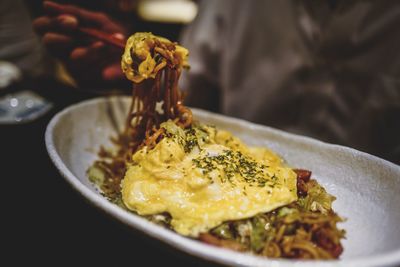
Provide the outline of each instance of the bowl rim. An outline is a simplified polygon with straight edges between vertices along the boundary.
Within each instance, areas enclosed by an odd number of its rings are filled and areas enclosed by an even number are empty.
[[[139,216],[122,209],[91,190],[78,179],[68,168],[62,160],[55,146],[53,137],[55,127],[62,117],[77,109],[81,108],[85,106],[94,105],[106,101],[111,101],[109,97],[99,97],[82,101],[67,107],[55,114],[46,127],[45,136],[45,143],[47,151],[51,160],[58,170],[61,175],[68,183],[75,190],[88,200],[92,204],[104,212],[108,215],[113,217],[135,229],[172,247],[191,255],[222,264],[226,264],[238,266],[270,266],[285,267],[294,266],[303,267],[312,265],[321,267],[334,266],[396,266],[400,264],[400,248],[393,251],[382,253],[375,256],[358,257],[354,259],[346,259],[317,261],[303,260],[271,259],[246,253],[236,252],[226,249],[212,246],[187,238],[155,224]],[[350,148],[338,145],[326,143],[309,137],[293,134],[266,126],[253,123],[240,119],[230,117],[198,109],[194,109],[194,113],[199,112],[217,117],[233,123],[249,123],[256,127],[260,127],[300,142],[321,145],[328,149],[338,149],[354,153],[360,156],[368,158],[372,160],[378,161],[390,168],[400,169],[400,166],[372,155]],[[111,99],[128,98],[124,96],[113,96]]]

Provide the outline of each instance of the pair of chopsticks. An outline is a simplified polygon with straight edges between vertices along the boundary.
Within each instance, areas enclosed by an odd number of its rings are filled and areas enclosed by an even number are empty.
[[[96,39],[105,43],[115,46],[115,47],[124,49],[125,47],[125,41],[114,37],[113,35],[105,33],[101,31],[95,29],[83,27],[78,27],[78,31],[84,34],[89,36],[94,39]]]

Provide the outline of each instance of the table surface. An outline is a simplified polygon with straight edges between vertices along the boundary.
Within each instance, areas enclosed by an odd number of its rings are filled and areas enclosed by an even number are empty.
[[[120,266],[128,264],[132,266],[176,266],[216,266],[211,263],[177,251],[157,241],[149,239],[120,223],[110,218],[101,211],[94,207],[74,191],[60,175],[50,160],[45,147],[44,136],[46,126],[53,115],[68,105],[96,96],[89,93],[78,92],[51,82],[45,84],[33,83],[24,90],[34,90],[49,100],[53,102],[54,106],[50,112],[36,121],[27,124],[11,126],[0,126],[1,139],[0,146],[2,157],[3,174],[2,195],[3,200],[2,207],[6,210],[2,217],[2,226],[6,233],[2,237],[3,244],[7,244],[6,255],[15,265],[19,262],[29,262],[31,266],[59,265],[74,266],[83,263],[90,263],[90,266],[101,265]]]

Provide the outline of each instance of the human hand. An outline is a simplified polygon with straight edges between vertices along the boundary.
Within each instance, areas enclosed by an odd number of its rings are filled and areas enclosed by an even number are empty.
[[[93,28],[112,35],[117,39],[125,40],[125,29],[104,13],[89,11],[79,7],[70,5],[64,5],[48,1],[44,1],[43,5],[47,15],[35,19],[33,23],[34,29],[41,35],[43,43],[51,54],[63,61],[69,72],[81,87],[104,87],[124,80],[124,76],[120,67],[120,57],[123,51],[117,48],[111,47],[101,41],[91,39],[79,33],[78,26]]]

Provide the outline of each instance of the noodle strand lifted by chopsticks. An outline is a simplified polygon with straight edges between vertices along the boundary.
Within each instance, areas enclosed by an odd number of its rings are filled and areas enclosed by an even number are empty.
[[[130,162],[132,155],[143,146],[154,147],[163,136],[164,130],[160,128],[160,124],[170,119],[183,128],[189,127],[192,123],[192,112],[183,105],[183,95],[178,87],[178,81],[183,68],[188,68],[187,58],[189,52],[184,48],[164,38],[155,36],[150,33],[136,33],[128,39],[122,59],[121,66],[128,79],[133,82],[132,93],[132,98],[125,124],[125,129],[118,137],[113,140],[119,150],[113,155],[102,148],[100,155],[103,160],[95,162],[95,166],[107,173],[107,178],[102,189],[107,196],[118,196],[120,192],[119,186],[126,170],[125,162]]]
[[[160,123],[169,120],[176,120],[178,125],[185,128],[190,126],[192,122],[192,118],[191,111],[183,106],[182,101],[182,95],[178,87],[178,81],[182,68],[187,66],[187,50],[163,38],[155,36],[149,33],[137,33],[129,38],[122,61],[122,68],[128,78],[133,81],[133,97],[132,102],[127,119],[124,135],[129,139],[129,150],[127,153],[132,154],[143,145],[152,146],[156,144],[158,139],[162,134],[159,129]],[[157,103],[162,103],[161,110],[157,110]]]

